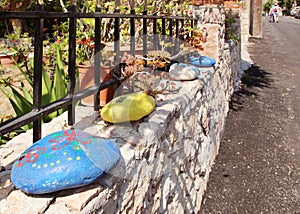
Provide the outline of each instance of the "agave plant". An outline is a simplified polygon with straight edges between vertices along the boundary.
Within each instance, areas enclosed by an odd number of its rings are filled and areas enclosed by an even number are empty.
[[[55,70],[54,75],[52,81],[47,71],[43,67],[42,72],[42,105],[45,105],[58,99],[65,97],[67,94],[67,80],[66,76],[64,72],[64,67],[62,59],[62,53],[61,49],[59,45],[55,44],[54,46],[56,53],[56,59],[54,64]],[[16,63],[19,70],[23,75],[25,79],[28,84],[20,83],[21,84],[18,88],[10,83],[9,81],[3,79],[0,81],[5,84],[6,88],[0,88],[0,90],[9,100],[17,116],[22,115],[32,110],[33,102],[33,82],[30,73],[33,73],[25,70],[20,64]],[[66,110],[62,109],[48,115],[43,118],[43,122],[48,122],[65,111]],[[20,128],[24,131],[32,128],[32,124],[28,124]],[[33,68],[33,60],[29,60],[29,66],[25,67]],[[26,88],[25,85],[31,86],[31,89]]]

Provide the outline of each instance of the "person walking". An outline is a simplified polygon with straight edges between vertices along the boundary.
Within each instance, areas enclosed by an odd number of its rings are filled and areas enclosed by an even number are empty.
[[[278,23],[279,19],[279,12],[280,8],[276,2],[273,8],[272,6],[272,10],[271,8],[273,17],[275,23]]]

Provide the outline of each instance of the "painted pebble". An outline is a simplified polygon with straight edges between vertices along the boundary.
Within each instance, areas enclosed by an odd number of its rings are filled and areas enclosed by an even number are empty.
[[[14,164],[11,173],[11,179],[15,187],[27,193],[34,194],[41,194],[53,192],[60,190],[82,186],[92,183],[116,164],[120,157],[120,151],[114,141],[110,139],[101,138],[79,130],[65,130],[53,133],[43,138],[35,143],[24,152]]]
[[[217,62],[214,59],[207,56],[196,55],[192,55],[190,58],[190,63],[197,66],[204,67],[208,67],[215,66],[213,65]]]
[[[189,64],[183,63],[175,63],[170,66],[169,74],[170,78],[174,79],[175,80],[193,80],[197,78],[200,74],[200,69],[195,66]]]
[[[116,97],[102,108],[101,115],[102,119],[108,122],[113,123],[119,123],[133,121],[137,121],[150,114],[154,110],[155,106],[155,102],[154,98],[150,96],[143,92],[138,92],[134,93],[128,94]]]

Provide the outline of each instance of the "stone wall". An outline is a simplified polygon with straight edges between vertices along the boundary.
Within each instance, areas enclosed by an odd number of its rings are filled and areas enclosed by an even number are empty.
[[[223,40],[224,28],[223,23],[200,23],[206,24],[209,34],[207,47],[215,47],[207,50],[207,54],[218,59],[214,68],[204,68],[200,77],[196,80],[183,82],[181,88],[178,92],[158,95],[156,97],[157,104],[155,110],[140,122],[115,125],[106,125],[92,108],[80,106],[76,107],[76,123],[73,127],[99,136],[117,139],[121,151],[122,157],[116,167],[92,184],[87,186],[39,196],[27,195],[20,191],[15,189],[9,178],[12,164],[27,147],[31,145],[32,139],[32,130],[20,135],[0,148],[1,160],[0,213],[64,213],[194,213],[199,213],[202,197],[205,190],[211,168],[218,151],[228,109],[229,100],[234,90],[236,78],[240,70],[240,47],[238,43],[232,45],[226,48]],[[43,136],[62,129],[67,129],[67,115],[66,113],[47,124],[43,124]]]

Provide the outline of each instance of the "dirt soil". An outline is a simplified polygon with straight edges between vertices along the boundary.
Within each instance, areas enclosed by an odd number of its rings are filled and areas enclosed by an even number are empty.
[[[24,81],[24,77],[23,76],[19,70],[15,65],[7,65],[4,67],[0,67],[0,79],[4,79],[9,80],[10,83],[17,86],[20,86],[20,81]],[[0,115],[0,119],[14,115],[15,115],[12,107],[9,101],[1,91],[0,92],[0,110],[1,108]],[[0,87],[3,88],[4,88],[4,84],[0,83]]]
[[[300,208],[300,76],[300,54],[299,50],[300,44],[300,20],[292,17],[280,17],[279,23],[269,23],[266,18],[263,22],[263,39],[251,39],[249,51],[254,64],[245,74],[243,81],[243,89],[232,96],[231,108],[226,123],[225,131],[222,140],[220,150],[211,173],[207,189],[202,202],[201,214],[214,213],[251,213],[300,214]]]

